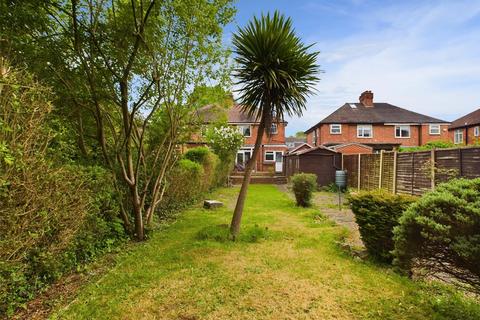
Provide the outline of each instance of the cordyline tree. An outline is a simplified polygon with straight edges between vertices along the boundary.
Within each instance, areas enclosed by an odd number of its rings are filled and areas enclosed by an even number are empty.
[[[252,171],[260,148],[265,129],[270,127],[272,123],[283,120],[284,116],[301,116],[305,107],[306,99],[313,91],[314,84],[319,80],[317,76],[320,71],[319,67],[316,63],[317,52],[308,52],[311,46],[304,45],[299,37],[295,34],[291,19],[277,12],[272,15],[262,15],[260,19],[255,17],[246,27],[239,29],[233,37],[233,41],[236,66],[234,75],[238,81],[240,97],[244,112],[260,121],[252,157],[246,165],[244,177],[231,223],[230,231],[234,240],[238,236],[245,201]]]
[[[79,116],[77,121],[80,147],[87,154],[82,117],[88,117],[89,123],[93,123],[93,137],[96,143],[90,152],[95,153],[91,158],[100,158],[113,173],[116,187],[121,196],[122,216],[125,226],[134,233],[138,240],[144,240],[145,224],[152,221],[155,210],[162,200],[167,183],[166,178],[176,159],[178,139],[184,134],[189,117],[192,113],[187,99],[192,89],[208,81],[224,82],[228,77],[228,52],[222,45],[223,26],[231,21],[235,12],[230,0],[130,0],[66,0],[62,1],[46,1],[38,5],[38,11],[46,14],[47,24],[41,23],[42,29],[31,31],[24,39],[29,43],[34,42],[35,46],[14,47],[19,43],[12,43],[12,54],[21,55],[22,48],[43,47],[22,56],[33,55],[26,63],[35,65],[35,58],[42,62],[37,67],[40,77],[55,79],[55,90],[61,90],[59,108],[65,103],[76,110]],[[153,124],[161,124],[163,136],[151,145],[151,129]],[[18,13],[22,12],[21,4],[12,3]],[[26,1],[31,9],[34,1]]]

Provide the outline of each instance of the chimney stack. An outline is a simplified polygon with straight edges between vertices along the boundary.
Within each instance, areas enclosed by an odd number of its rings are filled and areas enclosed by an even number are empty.
[[[366,107],[373,107],[373,92],[369,90],[367,90],[362,93],[359,98],[360,103],[361,103]]]

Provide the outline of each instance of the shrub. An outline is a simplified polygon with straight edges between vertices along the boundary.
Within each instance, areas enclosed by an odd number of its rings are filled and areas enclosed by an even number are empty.
[[[410,207],[400,219],[400,224],[394,230],[395,238],[394,263],[404,271],[423,269],[425,276],[446,276],[453,277],[465,284],[470,285],[470,289],[480,294],[480,178],[471,180],[456,179],[438,186],[436,190],[426,194],[416,203]]]
[[[204,175],[204,170],[201,164],[187,159],[181,159],[176,164],[174,168],[169,173],[167,179],[168,182],[163,199],[158,208],[158,210],[164,217],[171,213],[183,208],[195,201],[203,192],[201,189],[202,179]]]
[[[362,240],[367,250],[371,256],[377,260],[390,263],[392,259],[391,251],[394,249],[393,234],[393,228],[398,224],[398,220],[406,208],[417,199],[413,197],[404,195],[395,195],[383,190],[369,191],[371,192],[364,191],[349,195],[348,200],[357,222]]]
[[[51,136],[55,136],[54,126],[49,125],[51,106],[48,100],[50,93],[48,89],[36,82],[27,74],[13,70],[0,75],[2,95],[0,101],[0,108],[3,112],[0,122],[0,318],[13,313],[17,307],[21,306],[47,285],[62,275],[103,252],[111,249],[126,238],[123,228],[117,217],[119,212],[117,195],[114,189],[111,176],[103,167],[94,166],[62,165],[53,161],[48,155],[56,146],[52,144]]]
[[[315,174],[302,173],[296,174],[291,178],[293,190],[296,200],[297,206],[307,207],[311,205],[311,200],[313,192],[316,190],[317,184],[317,178]]]
[[[210,150],[206,147],[195,147],[197,148],[192,148],[186,151],[184,155],[184,158],[197,163],[204,164],[206,160],[207,157],[211,154]]]

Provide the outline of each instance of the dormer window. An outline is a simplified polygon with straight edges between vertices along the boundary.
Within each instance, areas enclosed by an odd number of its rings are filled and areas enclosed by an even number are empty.
[[[342,132],[342,128],[341,124],[330,124],[330,134],[341,134]]]

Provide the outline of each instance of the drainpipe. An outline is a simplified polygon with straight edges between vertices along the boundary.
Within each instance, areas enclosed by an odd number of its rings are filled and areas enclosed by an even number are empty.
[[[418,146],[422,146],[422,125],[421,123],[418,127],[419,131],[418,129]]]

